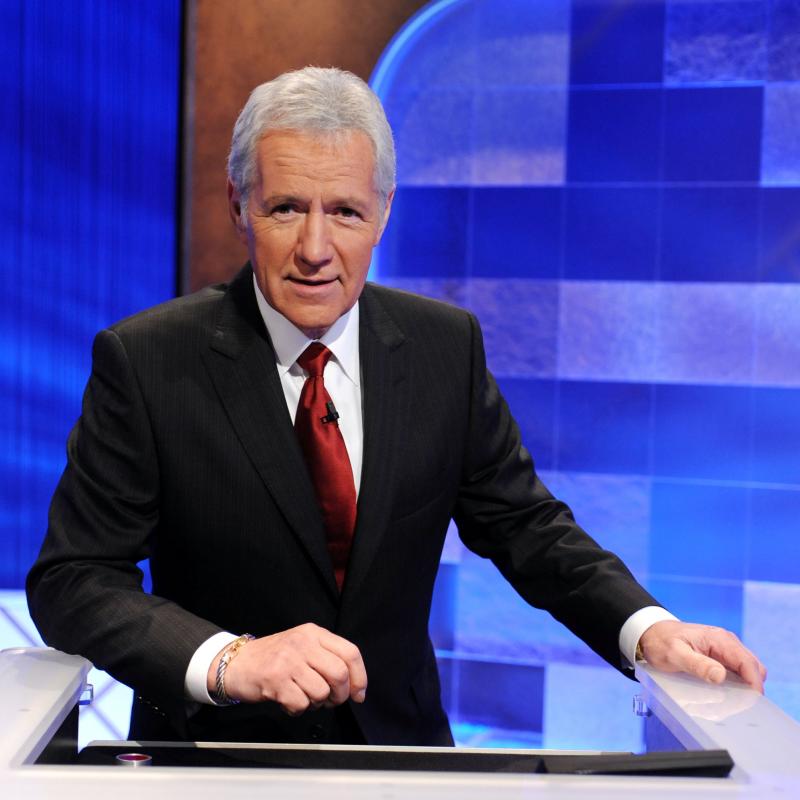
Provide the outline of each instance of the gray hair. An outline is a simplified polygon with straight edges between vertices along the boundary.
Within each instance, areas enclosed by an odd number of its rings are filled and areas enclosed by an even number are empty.
[[[297,130],[303,132],[338,135],[348,131],[361,131],[371,140],[375,159],[375,185],[382,211],[395,184],[395,152],[392,132],[379,99],[364,81],[352,73],[336,68],[309,67],[286,73],[254,89],[235,123],[228,163],[228,176],[241,197],[244,212],[256,173],[256,148],[260,139],[271,130]]]

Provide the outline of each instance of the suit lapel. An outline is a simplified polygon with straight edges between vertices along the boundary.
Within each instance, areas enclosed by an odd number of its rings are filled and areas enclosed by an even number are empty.
[[[404,347],[405,336],[377,299],[374,290],[367,286],[360,299],[360,336],[359,340],[362,380],[362,401],[364,416],[363,464],[355,534],[343,590],[343,604],[354,597],[377,552],[386,529],[391,509],[398,444],[408,424],[408,394],[410,390],[408,368],[408,346]]]
[[[339,596],[327,547],[322,520],[304,460],[295,435],[276,367],[274,352],[256,303],[252,282],[252,270],[247,266],[232,283],[222,302],[222,308],[208,350],[204,352],[204,361],[231,423],[242,445],[284,517],[319,570],[322,579],[334,597]]]

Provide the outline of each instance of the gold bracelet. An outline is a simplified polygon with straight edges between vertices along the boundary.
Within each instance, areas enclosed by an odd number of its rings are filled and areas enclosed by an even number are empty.
[[[241,701],[232,699],[228,696],[225,690],[224,680],[227,667],[242,647],[248,642],[256,638],[252,635],[248,634],[244,634],[233,641],[225,648],[219,661],[216,672],[216,690],[213,696],[214,701],[220,705],[236,705]]]

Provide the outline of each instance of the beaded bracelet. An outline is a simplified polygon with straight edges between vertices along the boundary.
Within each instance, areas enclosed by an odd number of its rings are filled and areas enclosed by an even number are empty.
[[[245,644],[255,638],[252,634],[244,634],[236,639],[224,650],[217,667],[216,674],[216,691],[213,698],[217,704],[224,705],[237,705],[240,701],[229,697],[225,690],[224,680],[227,667],[238,652]]]

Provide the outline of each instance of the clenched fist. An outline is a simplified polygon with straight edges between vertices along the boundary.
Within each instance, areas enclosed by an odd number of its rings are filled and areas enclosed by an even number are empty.
[[[230,662],[225,675],[225,692],[231,699],[246,702],[272,701],[278,703],[289,715],[296,716],[310,709],[340,705],[349,699],[359,703],[364,701],[367,687],[367,675],[359,649],[352,643],[311,622],[294,628],[248,642]],[[210,693],[215,689],[216,667],[223,651],[219,652],[208,671],[207,683]]]

